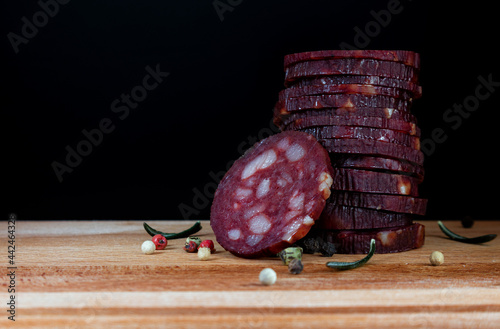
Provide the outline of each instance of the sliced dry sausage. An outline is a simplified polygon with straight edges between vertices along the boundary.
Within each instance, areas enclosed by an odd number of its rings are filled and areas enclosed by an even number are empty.
[[[311,232],[311,236],[319,236],[325,240],[334,244],[337,253],[348,254],[363,254],[368,253],[371,239],[375,239],[376,243],[376,253],[392,253],[411,250],[423,246],[425,237],[425,226],[418,223],[415,223],[410,225],[391,228],[385,228],[369,230],[320,230]]]
[[[333,203],[327,203],[320,217],[316,222],[314,229],[341,230],[364,229],[386,228],[409,225],[413,223],[413,216],[409,214],[390,212],[381,210],[340,205]]]
[[[332,180],[332,169],[328,154],[313,136],[302,132],[289,131],[274,135],[258,143],[237,160],[222,179],[215,194],[211,210],[210,222],[217,240],[225,249],[238,256],[245,257],[252,257],[275,254],[306,235],[323,210],[326,200],[330,195]]]
[[[285,83],[288,84],[298,79],[312,77],[335,75],[371,75],[403,80],[416,83],[418,80],[419,70],[414,67],[395,62],[382,61],[371,59],[345,58],[347,59],[338,59],[320,60],[300,62],[291,65],[285,68]]]
[[[308,61],[330,59],[357,58],[373,59],[377,60],[399,62],[416,68],[420,68],[420,58],[419,54],[412,51],[398,50],[321,50],[317,51],[311,51],[291,54],[284,56],[284,64],[285,68],[291,65],[299,62]]]

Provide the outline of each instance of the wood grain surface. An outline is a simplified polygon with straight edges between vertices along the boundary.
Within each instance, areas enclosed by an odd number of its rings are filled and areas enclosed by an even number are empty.
[[[307,328],[315,327],[374,328],[500,328],[500,238],[483,245],[470,245],[451,241],[442,234],[434,221],[421,222],[426,226],[426,243],[421,249],[394,254],[377,254],[364,266],[350,271],[339,271],[327,268],[325,264],[328,260],[349,261],[360,259],[362,255],[334,255],[331,259],[315,255],[303,255],[304,271],[298,275],[291,275],[279,259],[267,258],[250,260],[238,258],[225,251],[216,243],[217,252],[207,261],[199,261],[196,255],[181,250],[185,239],[171,240],[165,250],[146,256],[141,251],[141,243],[151,237],[142,229],[142,221],[16,221],[16,322],[7,320],[8,278],[4,276],[0,297],[3,308],[0,324],[2,328],[89,328],[112,327],[135,328]],[[462,228],[459,221],[444,223],[458,234],[473,236],[500,232],[500,221],[479,221],[470,229]],[[148,221],[155,228],[169,232],[181,231],[194,223],[183,221]],[[272,267],[278,273],[278,281],[272,286],[262,286],[257,277],[264,267]],[[0,240],[4,250],[1,265],[7,272],[7,222],[2,222],[3,234]],[[436,250],[443,252],[446,263],[436,267],[429,264],[429,254]],[[196,235],[215,240],[208,221],[202,221],[203,229]]]

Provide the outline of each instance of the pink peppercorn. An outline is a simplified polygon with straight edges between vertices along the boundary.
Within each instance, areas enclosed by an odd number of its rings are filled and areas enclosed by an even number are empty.
[[[199,247],[200,248],[209,248],[212,254],[213,253],[215,252],[215,249],[214,242],[211,240],[206,240],[202,241]]]

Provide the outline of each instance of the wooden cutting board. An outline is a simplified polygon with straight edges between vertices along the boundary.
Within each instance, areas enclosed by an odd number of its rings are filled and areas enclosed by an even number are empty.
[[[327,268],[325,264],[328,260],[349,261],[360,259],[362,255],[334,255],[331,259],[316,255],[303,255],[304,271],[298,275],[290,275],[280,260],[271,258],[249,260],[235,257],[216,244],[217,252],[207,261],[199,261],[196,255],[181,250],[185,240],[171,240],[165,250],[146,256],[141,251],[141,243],[150,238],[142,227],[142,221],[21,221],[16,222],[15,277],[16,322],[9,321],[5,310],[0,320],[0,327],[25,328],[95,328],[112,326],[142,328],[174,327],[220,328],[310,328],[314,326],[406,328],[500,328],[500,237],[484,245],[470,245],[451,241],[442,234],[434,221],[423,222],[427,232],[425,246],[417,250],[394,254],[375,255],[365,266],[350,271],[339,271]],[[477,221],[472,229],[464,229],[458,221],[444,223],[458,234],[473,236],[500,232],[500,221]],[[183,221],[149,221],[150,226],[168,232],[181,231],[195,223]],[[262,286],[258,281],[259,272],[266,267],[272,267],[279,275],[274,286]],[[429,254],[436,249],[444,253],[446,262],[439,267],[429,266]],[[8,278],[4,277],[0,298],[4,310],[9,299]],[[208,221],[202,221],[203,229],[198,235],[215,240]],[[7,233],[1,239],[5,251],[2,260],[3,269],[7,272]],[[2,232],[7,232],[7,223],[3,222]]]

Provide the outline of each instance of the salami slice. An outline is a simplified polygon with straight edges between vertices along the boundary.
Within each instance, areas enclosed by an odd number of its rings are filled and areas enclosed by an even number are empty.
[[[413,148],[420,151],[420,140],[418,137],[414,136],[394,130],[368,127],[350,126],[335,126],[327,126],[299,129],[302,131],[310,134],[314,136],[319,140],[326,139],[366,139],[398,144]]]
[[[211,210],[211,224],[217,240],[225,249],[238,256],[245,257],[253,257],[275,254],[306,235],[324,208],[325,200],[329,197],[332,180],[332,170],[327,152],[314,137],[306,133],[289,131],[274,135],[258,143],[237,160],[222,179],[215,194]]]
[[[343,59],[321,60],[301,62],[292,64],[285,69],[285,84],[289,84],[298,79],[322,76],[335,75],[371,75],[403,80],[416,83],[418,81],[419,71],[413,67],[399,63],[369,59],[352,59]]]
[[[328,108],[309,110],[288,112],[286,111],[280,112],[280,109],[275,107],[273,122],[279,127],[283,127],[289,124],[296,119],[303,118],[323,116],[353,116],[376,117],[404,121],[416,124],[417,120],[414,115],[413,115],[407,111],[402,111],[398,109],[390,108],[357,107],[332,108]]]
[[[397,50],[322,50],[318,51],[311,51],[291,54],[284,56],[284,64],[285,68],[291,65],[299,62],[308,61],[330,59],[357,58],[373,59],[378,60],[398,62],[417,68],[420,68],[420,59],[419,54],[411,51]]]
[[[338,154],[331,154],[330,158],[333,167],[342,168],[352,168],[369,170],[393,172],[394,173],[406,174],[418,178],[419,183],[423,181],[425,171],[424,170],[423,166],[399,159],[398,160],[389,158],[373,156],[352,155]]]
[[[337,191],[335,190],[374,193],[394,194],[401,195],[418,196],[418,181],[416,178],[406,175],[402,175],[364,170],[338,168],[334,170],[333,181],[331,187],[332,191]]]
[[[398,120],[375,117],[353,116],[314,116],[312,117],[299,118],[284,126],[285,130],[298,130],[302,129],[326,126],[354,126],[378,128],[385,129],[389,129],[402,132],[410,135],[420,137],[420,130],[414,123]]]
[[[336,248],[337,253],[346,254],[361,254],[368,253],[371,239],[375,239],[376,243],[376,253],[380,254],[385,253],[391,253],[405,251],[418,248],[424,245],[425,235],[425,226],[418,223],[410,225],[391,228],[385,228],[370,230],[320,230],[311,232],[311,236],[319,236],[325,240],[334,244]]]
[[[282,90],[279,94],[279,100],[284,100],[290,98],[294,98],[302,96],[322,95],[339,94],[351,94],[374,95],[389,96],[397,99],[412,100],[414,96],[414,94],[403,89],[388,87],[384,87],[365,84],[338,84],[336,85],[323,85],[299,87],[293,87]]]
[[[368,229],[385,228],[409,225],[413,224],[413,216],[408,214],[389,212],[380,210],[365,208],[361,208],[339,205],[331,203],[327,203],[320,217],[316,222],[315,229],[339,230]]]
[[[408,100],[400,99],[388,96],[376,95],[350,94],[331,94],[329,95],[323,95],[303,96],[286,99],[280,99],[275,106],[283,111],[290,112],[311,109],[313,109],[347,107],[371,107],[394,108],[406,111],[410,111],[412,101]]]
[[[423,165],[424,158],[424,154],[420,151],[407,147],[396,144],[392,144],[378,141],[368,140],[342,139],[325,139],[319,141],[327,150],[331,154],[352,154],[376,156],[387,157],[398,159],[405,160],[418,165]]]
[[[371,209],[382,210],[391,212],[421,215],[426,215],[427,199],[419,198],[408,196],[378,194],[351,192],[343,192],[337,191],[331,195],[326,204],[331,204],[336,205]]]
[[[383,77],[366,75],[333,75],[331,76],[327,76],[299,79],[284,85],[287,87],[302,88],[312,86],[337,85],[346,84],[363,84],[403,89],[413,93],[415,99],[422,97],[422,88],[415,83],[402,80]]]

